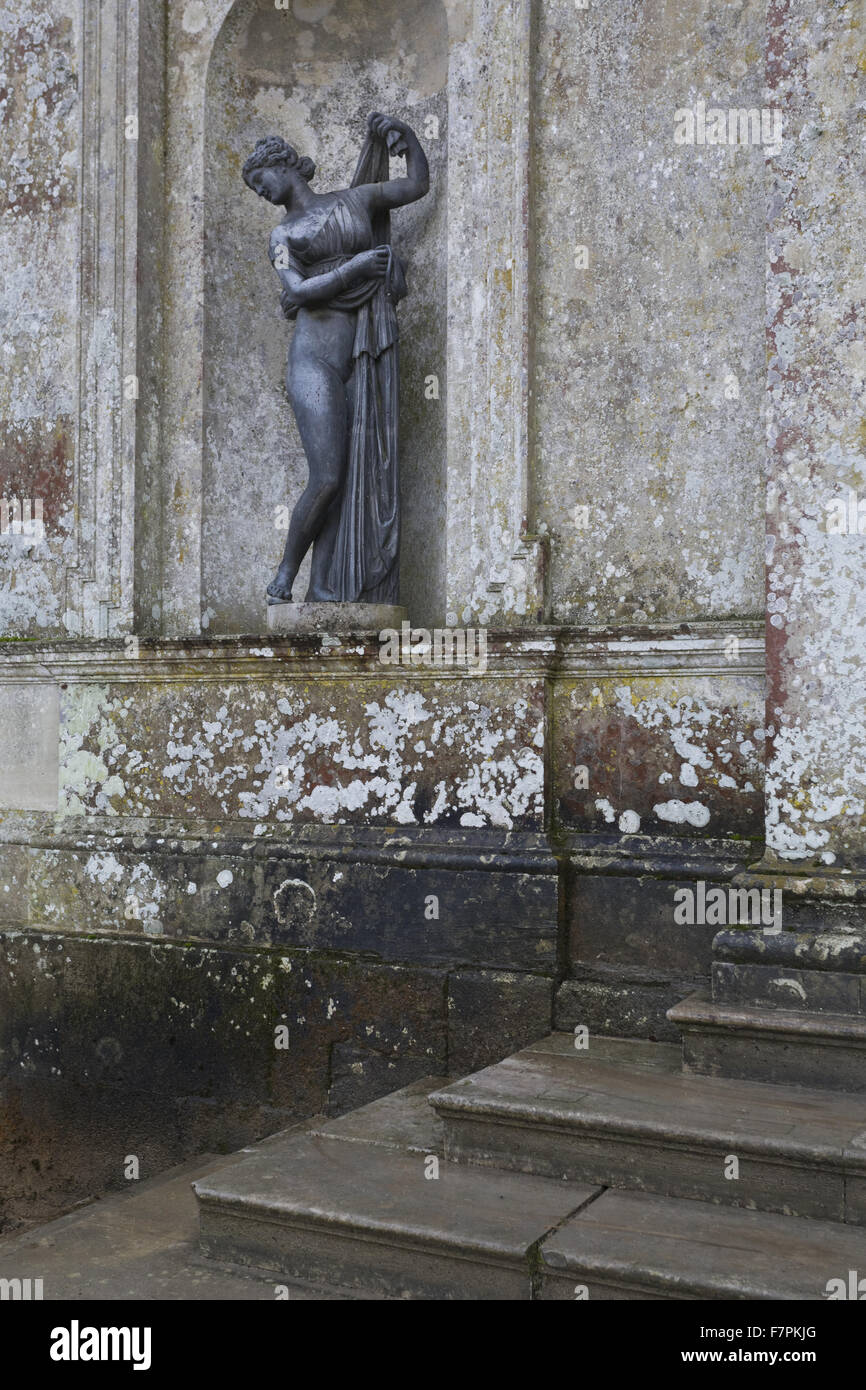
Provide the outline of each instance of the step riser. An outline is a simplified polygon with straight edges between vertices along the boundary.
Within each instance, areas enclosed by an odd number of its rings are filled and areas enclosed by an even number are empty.
[[[683,1061],[685,1070],[697,1074],[862,1094],[866,1091],[866,1050],[863,1046],[826,1043],[773,1035],[682,1027],[683,1035]]]
[[[711,993],[714,1004],[738,1007],[797,1009],[840,1016],[863,1017],[863,976],[849,972],[808,969],[799,970],[728,961],[714,961],[711,967]]]
[[[687,1073],[789,1087],[845,1093],[854,1098],[866,1094],[866,1013],[829,1012],[830,993],[821,1000],[825,1008],[799,1009],[762,1005],[754,1000],[739,1002],[723,997],[711,999],[699,991],[669,1010],[669,1020],[680,1029],[683,1040],[683,1065]],[[724,980],[724,968],[740,969],[720,966],[717,983]],[[817,971],[806,971],[803,975],[819,976]],[[813,992],[818,988],[813,980],[808,987]],[[795,978],[792,971],[782,978]]]
[[[589,1302],[618,1300],[645,1301],[724,1301],[799,1300],[809,1296],[816,1301],[826,1299],[825,1287],[816,1279],[815,1292],[811,1296],[772,1289],[737,1286],[692,1288],[668,1286],[663,1289],[658,1285],[609,1281],[592,1272],[573,1271],[567,1276],[545,1270],[542,1274],[540,1287],[537,1297],[540,1301],[576,1301],[576,1288],[583,1285],[587,1290],[585,1297]]]
[[[738,1153],[735,1140],[727,1150],[710,1153],[667,1146],[652,1134],[644,1140],[624,1140],[618,1136],[565,1133],[538,1124],[524,1126],[447,1114],[443,1115],[445,1126],[445,1153],[449,1160],[580,1182],[636,1190],[824,1220],[866,1225],[866,1179],[812,1164],[777,1163],[767,1158]],[[733,1154],[739,1159],[739,1178],[726,1180],[724,1173],[726,1155]]]
[[[574,1278],[544,1273],[537,1297],[539,1301],[576,1301],[578,1297],[576,1290],[577,1286],[585,1287],[588,1292],[580,1297],[590,1302],[605,1301],[650,1301],[693,1300],[704,1296],[684,1293],[659,1293],[634,1285],[605,1283],[591,1275],[577,1274]],[[720,1295],[709,1295],[716,1298]]]
[[[354,1235],[250,1217],[202,1204],[200,1208],[201,1253],[214,1261],[274,1270],[275,1285],[281,1278],[396,1299],[475,1300],[530,1300],[531,1294],[530,1267],[461,1256],[458,1251],[438,1251],[422,1246],[399,1246],[367,1237],[360,1231]]]

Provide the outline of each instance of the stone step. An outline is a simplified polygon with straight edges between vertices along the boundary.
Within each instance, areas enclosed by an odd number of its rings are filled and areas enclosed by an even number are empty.
[[[197,1182],[202,1249],[213,1269],[250,1270],[265,1287],[286,1280],[295,1296],[382,1299],[631,1300],[823,1299],[832,1279],[847,1291],[866,1270],[866,1234],[858,1227],[588,1185],[440,1161],[438,1178],[423,1176],[439,1146],[436,1115],[426,1101],[430,1082],[416,1084],[332,1122],[315,1123],[305,1136],[293,1131],[251,1148]],[[666,1070],[651,1050],[635,1063],[644,1074]]]
[[[609,1190],[552,1233],[542,1245],[538,1297],[544,1301],[585,1298],[609,1300],[820,1300],[830,1296],[855,1297],[859,1273],[866,1289],[866,1234],[860,1228],[630,1191]]]
[[[847,1093],[866,1093],[866,1017],[849,1014],[801,1011],[715,1000],[698,991],[668,1010],[667,1018],[679,1028],[683,1038],[683,1063],[691,1072],[789,1085],[838,1090]]]
[[[519,1300],[532,1298],[541,1240],[598,1193],[584,1185],[449,1164],[435,1156],[321,1132],[270,1144],[194,1185],[199,1202],[201,1247],[206,1257],[226,1264],[275,1271],[288,1280],[346,1289],[375,1297],[450,1300]]]
[[[445,1155],[449,1160],[604,1186],[639,1189],[681,1198],[722,1203],[836,1222],[866,1223],[866,1098],[862,1096],[687,1074],[679,1069],[677,1048],[643,1041],[593,1038],[587,1051],[576,1051],[570,1034],[556,1034],[502,1062],[431,1093],[430,1101],[443,1122]]]

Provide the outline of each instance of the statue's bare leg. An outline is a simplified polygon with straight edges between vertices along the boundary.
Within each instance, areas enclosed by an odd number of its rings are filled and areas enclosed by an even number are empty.
[[[351,347],[355,325],[350,315],[338,314],[336,323],[317,324],[318,329],[325,328],[325,335],[303,332],[300,322],[290,352],[287,386],[308,464],[308,483],[292,514],[283,558],[275,577],[266,590],[273,601],[290,601],[293,583],[305,555],[324,527],[334,504],[338,503],[346,472],[349,424],[346,381],[351,365]],[[326,357],[317,354],[315,349],[323,346],[329,350]]]

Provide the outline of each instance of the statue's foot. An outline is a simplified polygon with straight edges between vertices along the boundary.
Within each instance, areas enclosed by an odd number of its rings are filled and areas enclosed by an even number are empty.
[[[267,587],[268,603],[272,604],[286,602],[291,602],[292,596],[293,576],[281,565],[274,579]]]

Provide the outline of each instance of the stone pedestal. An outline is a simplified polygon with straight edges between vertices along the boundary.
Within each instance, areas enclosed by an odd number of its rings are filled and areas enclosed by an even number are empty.
[[[316,602],[312,603],[281,603],[268,605],[267,614],[268,632],[281,635],[378,632],[388,629],[400,630],[400,624],[408,618],[407,608],[396,605],[361,603]]]

